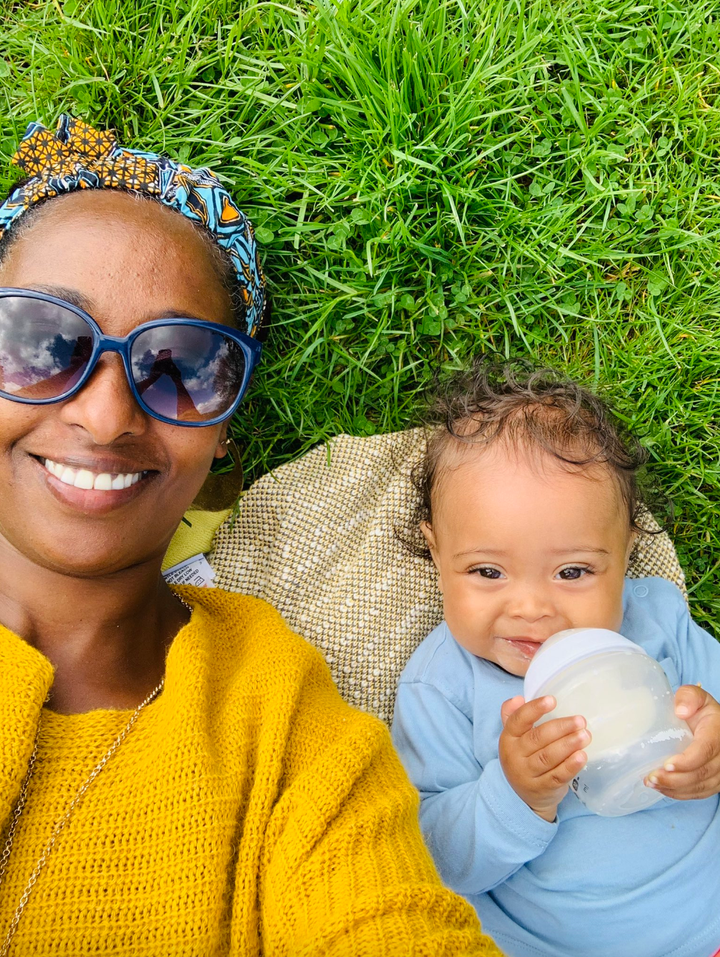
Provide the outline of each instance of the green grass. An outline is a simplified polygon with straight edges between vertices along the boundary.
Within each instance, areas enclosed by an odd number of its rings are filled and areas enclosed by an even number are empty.
[[[52,123],[61,110],[116,129],[125,145],[155,148],[211,167],[225,179],[258,226],[274,307],[274,326],[261,376],[236,425],[255,476],[341,430],[361,434],[402,428],[414,419],[420,393],[434,374],[483,351],[551,363],[608,392],[651,450],[653,482],[667,494],[666,520],[688,574],[694,615],[712,628],[720,621],[720,520],[719,471],[720,350],[716,331],[720,309],[720,11],[717,0],[377,0],[241,3],[233,0],[41,0],[6,4],[2,28],[0,158],[7,184],[7,157],[30,118]]]

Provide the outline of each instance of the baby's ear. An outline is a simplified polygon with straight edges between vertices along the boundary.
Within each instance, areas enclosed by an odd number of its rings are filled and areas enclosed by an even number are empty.
[[[432,527],[429,522],[423,520],[420,524],[420,529],[434,558],[434,554],[436,549],[436,545]]]
[[[629,537],[626,552],[625,560],[625,564],[626,568],[628,567],[631,555],[634,548],[636,544],[640,533],[633,529],[631,529]]]
[[[440,573],[440,568],[437,557],[437,547],[435,538],[432,527],[429,522],[425,521],[420,523],[420,528],[430,551],[433,562],[438,572],[438,586],[441,593],[443,592],[442,576]]]

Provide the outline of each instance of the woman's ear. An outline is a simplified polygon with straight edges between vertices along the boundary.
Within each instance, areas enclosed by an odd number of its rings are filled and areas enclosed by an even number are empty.
[[[227,422],[222,422],[221,429],[218,438],[218,442],[214,454],[214,459],[222,459],[228,455],[227,424]]]
[[[224,427],[214,453],[214,460],[209,473],[192,506],[194,508],[209,511],[219,511],[233,506],[242,490],[243,484],[243,471],[240,451],[232,438],[224,438],[226,431]]]

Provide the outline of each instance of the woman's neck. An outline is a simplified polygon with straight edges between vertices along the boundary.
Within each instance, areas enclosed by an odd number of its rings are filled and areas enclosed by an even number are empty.
[[[21,637],[48,658],[56,671],[48,705],[54,710],[63,713],[85,712],[99,708],[133,708],[160,682],[164,672],[167,651],[176,633],[188,619],[189,613],[167,587],[160,573],[160,559],[156,558],[104,577],[74,577],[36,565],[0,538],[0,623]]]

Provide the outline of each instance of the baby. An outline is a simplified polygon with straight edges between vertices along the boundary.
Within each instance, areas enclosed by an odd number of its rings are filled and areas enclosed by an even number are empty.
[[[577,385],[539,372],[519,380],[508,373],[496,382],[478,369],[444,400],[444,426],[432,433],[420,482],[426,504],[422,530],[439,574],[446,620],[416,650],[401,677],[393,728],[394,741],[421,796],[421,821],[426,840],[445,882],[473,903],[487,932],[510,957],[710,957],[720,946],[720,667],[720,644],[691,620],[681,592],[667,580],[624,578],[642,512],[634,473],[642,461],[640,446],[623,439],[602,401]],[[675,692],[676,713],[687,721],[695,737],[690,745],[645,780],[665,797],[651,808],[620,818],[598,817],[586,809],[568,786],[584,765],[590,736],[581,715],[535,723],[556,706],[552,696],[524,702],[522,680],[537,649],[554,633],[579,626],[611,628],[644,647],[663,667]]]

